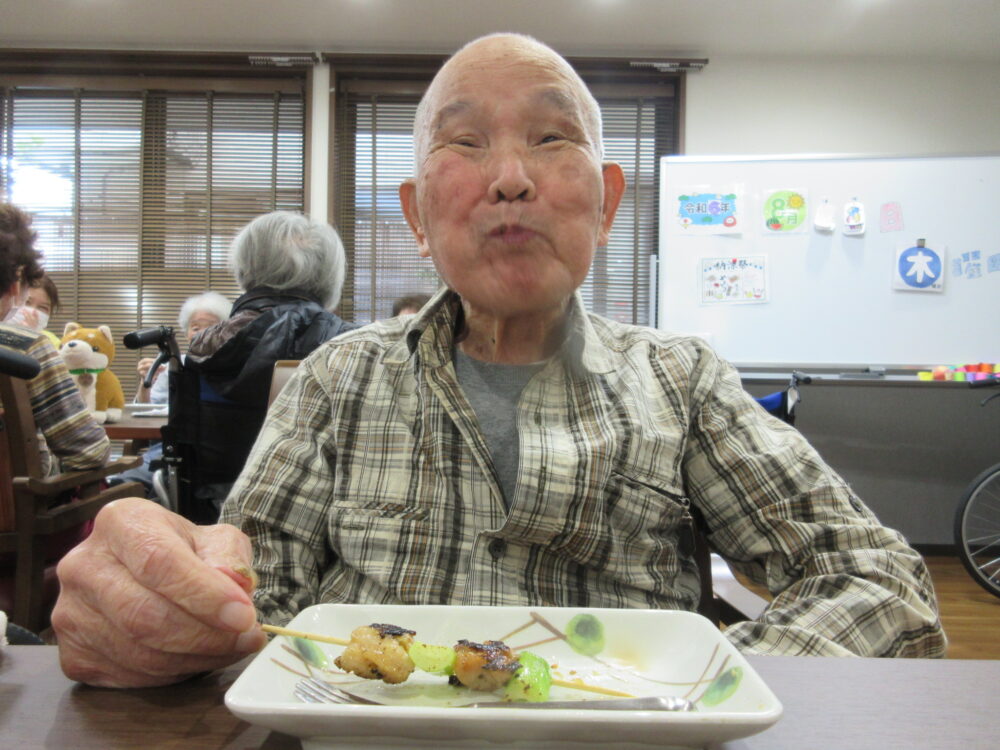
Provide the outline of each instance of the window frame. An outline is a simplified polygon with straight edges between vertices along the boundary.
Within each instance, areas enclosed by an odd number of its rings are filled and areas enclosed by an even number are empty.
[[[285,101],[274,106],[275,120],[291,105],[295,138],[291,147],[301,153],[301,165],[295,168],[297,209],[304,210],[308,206],[310,143],[309,93],[315,58],[311,56],[259,56],[255,63],[249,53],[186,53],[55,50],[0,50],[0,88],[6,96],[45,96],[142,97],[142,149],[155,149],[157,138],[152,135],[146,101],[190,96],[207,98],[205,106],[211,113],[217,103],[231,96],[235,110],[254,106],[241,101],[241,97],[286,97]],[[135,326],[174,324],[183,298],[214,287],[234,300],[240,291],[224,263],[211,260],[221,253],[210,247],[202,265],[182,268],[148,268],[149,259],[156,254],[156,234],[164,231],[166,219],[143,220],[145,205],[140,197],[136,259],[121,271],[128,294],[134,294]],[[83,319],[80,315],[93,315],[100,298],[85,299],[81,290],[80,235],[76,232],[73,269],[51,273],[61,293],[62,310],[50,321],[50,329],[59,336],[65,323],[73,319],[92,327],[109,321]],[[119,377],[128,400],[137,386],[136,362],[143,352],[132,352],[119,345],[113,369]],[[146,296],[153,286],[152,277],[159,277],[158,285],[173,284],[178,288],[169,301],[147,307]],[[140,194],[154,187],[148,180],[167,179],[165,170],[157,176],[140,171]],[[18,126],[10,120],[0,124],[8,135]],[[79,194],[72,212],[76,223],[80,222]],[[127,330],[112,329],[117,344]],[[15,115],[5,105],[1,113],[10,119]],[[272,64],[283,59],[294,59],[293,65]],[[79,189],[79,172],[74,178],[74,190]],[[9,141],[2,153],[12,153]],[[146,164],[147,155],[140,155],[140,164]],[[159,127],[170,127],[164,119]],[[206,249],[213,243],[206,237]],[[158,251],[165,258],[165,246]]]

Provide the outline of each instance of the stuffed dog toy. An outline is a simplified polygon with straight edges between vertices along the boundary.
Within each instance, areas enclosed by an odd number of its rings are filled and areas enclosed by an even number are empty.
[[[109,368],[114,358],[115,348],[110,328],[105,325],[87,329],[74,321],[66,324],[61,344],[60,353],[79,389],[84,402],[98,423],[120,421],[124,404],[124,393],[118,378]]]

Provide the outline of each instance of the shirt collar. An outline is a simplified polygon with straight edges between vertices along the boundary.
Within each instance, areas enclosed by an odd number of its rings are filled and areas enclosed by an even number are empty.
[[[383,362],[389,365],[403,365],[412,355],[418,354],[427,367],[440,367],[451,363],[456,329],[461,323],[463,312],[459,295],[448,288],[441,288],[423,309],[408,321],[402,339],[389,349]],[[578,292],[573,297],[570,307],[567,339],[562,349],[563,355],[575,370],[578,366],[584,372],[599,374],[610,373],[615,367],[604,344],[598,334]]]

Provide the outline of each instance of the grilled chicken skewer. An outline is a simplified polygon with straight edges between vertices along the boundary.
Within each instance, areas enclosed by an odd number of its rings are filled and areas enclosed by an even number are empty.
[[[474,642],[462,639],[453,647],[426,644],[415,639],[415,632],[395,625],[376,623],[359,627],[352,631],[350,640],[298,631],[267,625],[261,627],[267,632],[346,646],[345,650],[334,662],[339,668],[367,679],[380,679],[391,684],[403,683],[415,669],[448,676],[450,681],[478,691],[492,691],[503,687],[508,701],[547,701],[550,687],[554,685],[619,697],[633,697],[630,693],[586,684],[579,680],[568,681],[552,678],[547,661],[527,650],[516,654],[501,641]]]

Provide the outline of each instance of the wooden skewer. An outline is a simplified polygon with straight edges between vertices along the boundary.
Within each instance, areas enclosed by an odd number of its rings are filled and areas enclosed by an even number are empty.
[[[282,635],[344,646],[349,645],[349,640],[269,625],[261,625],[263,631],[277,635]],[[564,680],[552,677],[552,685],[572,689],[585,691],[617,697],[636,697],[632,694],[608,688],[588,684],[579,679],[571,680]]]
[[[552,685],[567,688],[617,697],[632,698],[637,696],[630,693],[585,683],[578,679],[572,680],[564,680],[552,677],[551,681]]]
[[[327,636],[289,629],[265,624],[261,626],[263,631],[277,635],[282,635],[344,646],[350,645],[348,640],[331,636]]]

